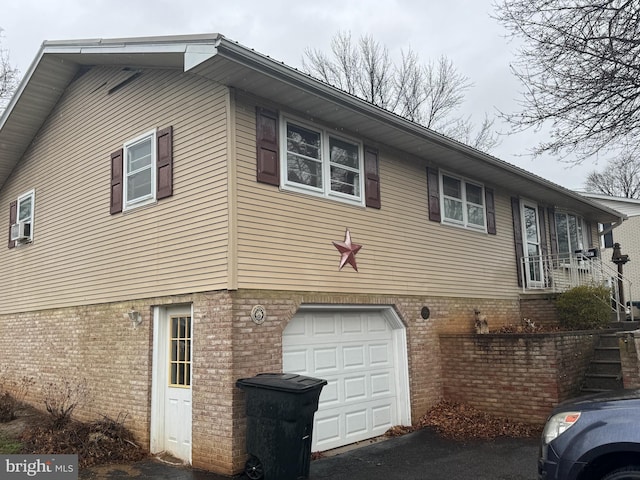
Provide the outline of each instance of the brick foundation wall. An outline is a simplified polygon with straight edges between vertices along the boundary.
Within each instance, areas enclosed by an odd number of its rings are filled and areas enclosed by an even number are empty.
[[[282,371],[282,332],[302,304],[387,305],[393,306],[407,328],[411,411],[412,417],[415,421],[442,398],[442,374],[438,332],[474,332],[474,308],[478,308],[487,314],[492,325],[510,324],[520,318],[518,300],[430,297],[403,297],[372,295],[354,295],[301,292],[250,290],[240,290],[232,294],[234,299],[233,324],[234,378],[247,378],[261,372]],[[233,472],[241,471],[246,460],[245,447],[245,431],[246,427],[244,394],[241,390],[234,388],[233,424],[237,427],[233,445]],[[250,318],[251,309],[258,304],[264,306],[267,312],[267,320],[261,325],[255,325]],[[422,319],[421,312],[426,305],[430,312],[429,319]]]
[[[26,401],[43,410],[47,384],[63,385],[66,381],[72,387],[85,380],[89,393],[73,414],[80,420],[96,419],[103,414],[115,418],[122,413],[127,413],[126,425],[143,444],[148,444],[150,365],[150,311],[133,301],[125,304],[109,304],[39,311],[1,317],[3,334],[0,338],[0,349],[3,353],[1,362],[8,375],[19,378],[23,376],[31,378],[37,383],[28,391]],[[144,321],[137,329],[133,329],[126,313],[132,308],[140,309]]]
[[[591,332],[528,334],[440,335],[441,360],[443,367],[443,396],[448,400],[466,403],[488,413],[533,424],[540,424],[544,422],[551,408],[560,402],[576,394],[593,353],[598,336]]]
[[[488,317],[491,328],[513,323],[521,318],[518,299],[489,299],[332,294],[308,292],[242,290],[231,292],[212,292],[55,309],[0,316],[3,334],[0,338],[0,366],[13,378],[28,376],[37,381],[26,400],[43,409],[43,386],[48,383],[85,378],[90,392],[87,404],[78,408],[74,416],[81,420],[92,420],[105,415],[116,417],[120,414],[127,414],[125,426],[131,430],[139,443],[149,448],[150,438],[153,356],[153,306],[192,304],[193,311],[193,357],[192,416],[193,466],[228,475],[242,471],[245,460],[245,430],[244,393],[235,386],[235,380],[268,371],[282,371],[282,332],[302,304],[382,305],[392,307],[405,325],[409,363],[411,416],[415,421],[442,398],[444,378],[440,350],[440,333],[470,333],[474,331],[474,309],[479,309]],[[265,306],[268,318],[261,326],[250,321],[251,308],[258,304]],[[133,328],[126,312],[132,309],[139,311],[143,318],[141,326]],[[427,320],[420,315],[425,306],[430,312]]]
[[[557,310],[554,303],[557,298],[558,294],[533,294],[530,293],[521,295],[520,302],[520,313],[523,318],[527,318],[532,321],[537,325],[550,326],[554,326],[558,324],[557,315]]]

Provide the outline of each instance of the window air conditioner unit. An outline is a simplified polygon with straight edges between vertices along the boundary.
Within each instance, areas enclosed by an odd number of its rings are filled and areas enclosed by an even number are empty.
[[[27,222],[22,221],[11,225],[11,240],[20,242],[23,241],[28,240],[30,236],[31,224]]]

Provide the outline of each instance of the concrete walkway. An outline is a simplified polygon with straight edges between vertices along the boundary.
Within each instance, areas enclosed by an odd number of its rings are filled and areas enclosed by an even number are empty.
[[[442,439],[430,429],[424,429],[419,431],[396,438],[375,442],[365,446],[311,462],[309,480],[327,479],[336,480],[479,480],[537,480],[538,439],[499,439],[492,441],[455,442]],[[134,464],[99,467],[82,471],[79,478],[83,480],[106,480],[127,479],[150,480],[228,480],[232,478],[163,463],[156,460],[148,460]],[[247,478],[241,475],[234,479]]]

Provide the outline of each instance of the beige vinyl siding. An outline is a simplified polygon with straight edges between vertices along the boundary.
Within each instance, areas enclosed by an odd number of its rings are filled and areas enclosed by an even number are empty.
[[[6,278],[11,278],[0,297],[0,312],[21,311],[226,288],[227,269],[226,258],[228,231],[226,156],[226,119],[227,89],[200,78],[168,70],[145,70],[139,78],[111,94],[106,92],[124,78],[121,68],[94,68],[71,84],[4,187],[0,201],[6,211],[11,200],[31,188],[35,188],[35,219],[33,244],[11,249],[4,248],[0,256]],[[174,195],[153,204],[114,215],[109,214],[110,154],[120,148],[123,143],[141,134],[173,125],[174,170]],[[8,212],[4,212],[4,224],[8,223]]]
[[[428,221],[426,162],[392,153],[379,146],[382,208],[380,210],[355,206],[310,195],[281,191],[276,187],[257,183],[255,169],[255,105],[241,98],[238,102],[237,121],[238,195],[238,288],[261,288],[331,292],[438,295],[511,298],[518,293],[510,201],[508,196],[495,192],[497,235],[490,235]],[[352,242],[364,245],[356,257],[359,273],[347,265],[338,272],[340,256],[331,241],[343,241],[346,227],[351,231]],[[362,139],[365,144],[374,144]]]
[[[620,244],[621,252],[624,255],[629,255],[630,261],[623,266],[623,275],[631,284],[624,282],[625,296],[625,301],[640,301],[640,243],[638,239],[640,236],[640,216],[631,216],[613,230],[613,241]],[[614,270],[618,268],[611,260],[613,253],[613,248],[601,249],[602,260],[609,263]]]

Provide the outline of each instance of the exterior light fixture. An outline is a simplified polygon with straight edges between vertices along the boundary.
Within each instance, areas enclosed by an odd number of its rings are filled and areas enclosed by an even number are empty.
[[[128,319],[132,322],[132,326],[135,330],[142,322],[142,317],[138,311],[131,309],[128,313]]]

